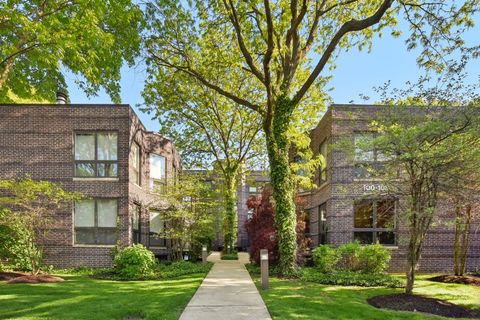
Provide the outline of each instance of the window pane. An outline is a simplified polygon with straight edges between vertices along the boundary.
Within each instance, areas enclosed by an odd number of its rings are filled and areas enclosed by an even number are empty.
[[[372,228],[373,226],[373,202],[371,201],[363,201],[355,204],[355,208],[354,225],[355,228]]]
[[[95,165],[92,163],[76,163],[75,166],[75,176],[78,177],[90,177],[95,176]]]
[[[393,200],[383,200],[377,202],[377,227],[380,228],[394,228],[395,203]]]
[[[166,175],[165,174],[165,157],[153,154],[151,154],[150,157],[150,177],[153,179],[164,179]]]
[[[75,201],[75,227],[95,227],[95,200],[83,200],[81,201]]]
[[[95,135],[92,133],[76,133],[75,138],[75,160],[95,160]]]
[[[118,173],[118,164],[116,163],[99,163],[97,164],[98,172],[98,176],[101,177],[117,177]]]
[[[103,199],[101,200],[97,200],[98,222],[98,227],[116,227],[117,209],[117,199]]]
[[[140,206],[136,205],[135,204],[134,209],[132,215],[132,229],[135,230],[139,230],[140,218],[140,214],[141,210]]]
[[[354,240],[358,241],[362,244],[372,244],[373,242],[373,233],[371,232],[354,232]]]
[[[79,229],[75,229],[75,243],[78,244],[95,244],[95,229],[93,228],[89,229],[83,228]]]
[[[356,133],[354,137],[355,149],[355,160],[358,161],[373,161],[374,159],[374,153],[372,149],[373,133]]]
[[[98,133],[97,136],[98,152],[97,157],[98,155],[98,160],[117,160],[117,133],[111,132],[109,133]]]
[[[395,233],[393,232],[378,232],[377,235],[377,240],[380,244],[389,245],[395,245]]]
[[[137,169],[138,170],[140,166],[140,149],[138,145],[139,144],[133,143],[132,146],[133,168]]]
[[[150,232],[157,233],[157,234],[163,232],[163,223],[161,219],[161,215],[160,212],[156,211],[150,211]]]
[[[97,231],[97,244],[112,245],[116,243],[117,238],[117,234],[116,229],[106,228],[98,228]]]

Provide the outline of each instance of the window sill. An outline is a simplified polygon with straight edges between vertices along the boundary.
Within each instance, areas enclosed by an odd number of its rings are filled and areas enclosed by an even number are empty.
[[[80,248],[112,248],[116,246],[114,245],[110,245],[92,244],[74,244],[73,247]]]
[[[168,248],[165,246],[149,246],[148,249],[158,249],[165,250]]]
[[[97,181],[114,182],[118,182],[120,178],[116,177],[117,178],[110,177],[73,177],[73,181]]]

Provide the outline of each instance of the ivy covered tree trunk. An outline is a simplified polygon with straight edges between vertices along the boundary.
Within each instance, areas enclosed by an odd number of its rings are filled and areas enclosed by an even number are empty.
[[[225,174],[224,198],[225,202],[225,214],[223,222],[224,251],[227,253],[231,253],[233,249],[236,238],[236,223],[237,219],[236,206],[237,176],[236,171],[232,170],[234,172],[229,172]]]
[[[293,105],[291,100],[283,96],[278,98],[274,105],[275,109],[271,121],[266,121],[265,126],[267,150],[269,159],[272,190],[275,203],[275,225],[278,239],[279,259],[279,270],[282,275],[287,276],[295,274],[297,269],[296,255],[297,247],[296,222],[296,216],[294,198],[294,183],[289,164],[289,153],[290,143],[287,134],[289,123],[293,109]]]

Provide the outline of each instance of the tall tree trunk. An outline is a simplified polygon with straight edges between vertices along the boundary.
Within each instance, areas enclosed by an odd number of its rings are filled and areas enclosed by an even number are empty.
[[[237,179],[237,174],[236,170],[230,170],[225,173],[224,199],[225,201],[225,213],[223,225],[224,251],[228,253],[232,252],[236,238],[236,228],[237,214],[235,209],[236,205]]]
[[[289,126],[289,121],[293,108],[291,101],[284,97],[279,97],[275,103],[274,117],[271,120],[271,129],[267,123],[265,128],[267,149],[269,160],[271,181],[273,196],[275,203],[275,223],[278,241],[279,257],[279,270],[282,275],[287,276],[295,274],[297,270],[296,251],[297,251],[296,218],[294,198],[295,187],[289,164],[289,155],[290,143],[287,135],[287,131]]]
[[[406,275],[407,277],[407,281],[405,291],[405,293],[410,295],[413,294],[413,290],[416,270],[418,262],[417,252],[418,248],[417,247],[418,245],[416,240],[416,236],[411,236],[409,245],[409,249],[407,255],[407,271]]]
[[[466,205],[463,213],[462,207],[457,203],[456,210],[455,230],[454,251],[454,274],[458,276],[462,276],[465,272],[466,268],[467,252],[468,252],[470,231],[471,221],[471,205]]]

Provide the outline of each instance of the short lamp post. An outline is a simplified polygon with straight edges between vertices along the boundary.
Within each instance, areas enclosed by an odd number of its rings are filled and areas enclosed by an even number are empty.
[[[261,279],[262,289],[266,291],[269,287],[269,267],[268,250],[266,249],[261,249],[260,252],[261,272]]]
[[[204,245],[202,247],[202,263],[205,264],[207,263],[207,258],[208,254],[207,247],[208,246]]]

